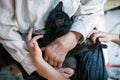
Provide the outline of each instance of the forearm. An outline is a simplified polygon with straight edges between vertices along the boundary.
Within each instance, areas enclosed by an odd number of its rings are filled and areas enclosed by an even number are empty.
[[[83,38],[82,34],[74,31],[71,31],[74,36],[76,41],[78,42],[83,39]]]
[[[65,77],[56,70],[46,62],[45,61],[44,59],[39,56],[37,56],[33,58],[34,63],[37,69],[36,71],[39,72],[37,73],[49,80],[69,80],[69,79]]]
[[[111,41],[116,43],[120,45],[120,33],[119,35],[117,34],[111,34],[112,37],[110,38],[112,38]]]

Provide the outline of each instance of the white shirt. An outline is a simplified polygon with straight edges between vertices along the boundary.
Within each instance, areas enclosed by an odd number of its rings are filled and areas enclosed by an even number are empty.
[[[42,29],[44,28],[45,21],[50,11],[57,5],[59,1],[63,1],[63,10],[70,16],[68,17],[74,16],[74,22],[72,26],[71,31],[75,31],[81,33],[85,40],[86,35],[90,32],[89,31],[93,29],[93,27],[97,26],[97,25],[100,20],[100,16],[103,15],[103,6],[106,0],[80,0],[82,1],[76,0],[0,0],[0,43],[2,43],[6,49],[14,59],[20,63],[27,72],[29,74],[36,70],[36,69],[27,50],[26,44],[24,38],[26,37],[21,36],[19,33],[25,34],[28,30],[30,27],[34,27],[35,30]]]

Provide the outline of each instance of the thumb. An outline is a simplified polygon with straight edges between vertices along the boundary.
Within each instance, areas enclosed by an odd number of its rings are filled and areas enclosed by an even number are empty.
[[[57,70],[64,76],[68,78],[70,77],[74,74],[74,70],[70,68],[62,68]]]
[[[38,49],[39,47],[38,43],[36,42],[38,41],[34,41],[33,43],[34,47],[34,49]]]
[[[73,75],[74,74],[74,70],[70,68],[64,68],[63,71],[64,69],[64,73],[66,73],[70,75]]]

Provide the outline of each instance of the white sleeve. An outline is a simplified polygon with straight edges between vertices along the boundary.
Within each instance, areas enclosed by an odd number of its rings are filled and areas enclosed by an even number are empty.
[[[105,13],[103,13],[104,9],[103,11],[104,7],[104,3],[107,1],[105,0],[81,0],[80,4],[78,8],[78,9],[73,17],[73,24],[71,30],[71,31],[75,31],[81,33],[83,35],[84,41],[86,37],[89,32],[95,27],[97,27],[97,24],[101,22],[98,21],[100,21],[99,17]]]
[[[14,5],[14,0],[0,0],[0,43],[2,43],[5,48],[15,60],[21,64],[28,74],[30,74],[34,71],[36,70],[36,69],[31,59],[31,56],[30,58],[28,51],[27,53],[27,49],[25,41],[24,41],[19,33],[19,28],[15,19],[14,8],[15,8]]]

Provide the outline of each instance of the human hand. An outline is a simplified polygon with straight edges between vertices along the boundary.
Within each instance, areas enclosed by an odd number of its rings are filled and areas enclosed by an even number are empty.
[[[74,74],[74,70],[73,70],[70,68],[58,68],[60,69],[55,69],[59,72],[64,76],[68,78],[69,78]]]
[[[68,33],[61,37],[57,39],[49,45],[46,47],[45,48],[45,52],[44,59],[51,65],[55,67],[62,67],[63,62],[69,50],[73,49],[77,43],[78,41],[75,34],[72,32],[68,32]]]
[[[42,57],[42,52],[38,45],[37,40],[43,37],[43,35],[39,35],[32,38],[32,36],[33,28],[31,28],[28,33],[27,42],[28,50],[32,58],[36,58],[34,57],[37,56]]]
[[[95,42],[96,44],[96,39],[97,39],[101,42],[106,42],[113,41],[115,38],[116,37],[115,34],[108,33],[100,31],[94,30],[92,30],[88,35],[87,37],[91,37],[91,38],[94,44]]]

